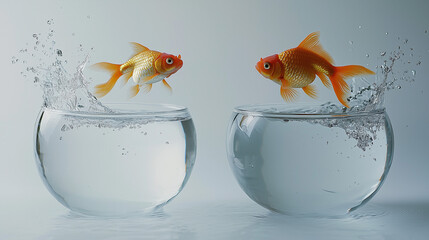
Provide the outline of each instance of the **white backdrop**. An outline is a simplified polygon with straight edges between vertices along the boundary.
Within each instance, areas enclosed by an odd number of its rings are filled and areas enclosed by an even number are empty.
[[[282,102],[277,85],[259,75],[254,67],[259,58],[271,55],[296,46],[311,32],[320,31],[322,44],[339,65],[358,64],[374,69],[381,51],[390,51],[397,43],[396,37],[409,38],[408,46],[412,46],[422,62],[414,83],[405,83],[401,90],[388,93],[386,107],[394,127],[395,139],[395,154],[390,174],[376,199],[393,200],[410,199],[415,200],[428,199],[429,165],[429,150],[427,140],[429,133],[428,92],[429,34],[425,34],[425,30],[429,30],[429,1],[307,1],[126,1],[33,1],[1,1],[0,67],[2,75],[0,94],[1,111],[0,138],[0,206],[5,207],[2,202],[15,196],[24,199],[40,198],[58,205],[45,189],[38,175],[33,159],[33,126],[42,102],[41,93],[31,82],[23,79],[19,65],[12,65],[11,58],[29,42],[31,47],[33,33],[46,33],[48,28],[46,21],[53,17],[55,24],[57,47],[63,50],[64,58],[74,57],[79,43],[88,48],[95,47],[90,56],[92,62],[107,61],[119,63],[126,60],[132,54],[127,42],[136,41],[153,49],[174,54],[181,54],[184,62],[183,68],[168,80],[174,91],[172,96],[159,84],[155,84],[151,94],[141,94],[131,100],[135,102],[162,102],[187,106],[193,116],[198,138],[198,149],[196,163],[189,182],[176,201],[191,201],[227,199],[250,201],[240,189],[229,168],[225,151],[225,140],[226,130],[233,107],[242,104],[255,103]],[[126,88],[116,87],[103,101],[126,101]],[[319,101],[336,101],[334,94],[327,89],[319,87],[320,96]],[[301,93],[300,101],[316,102]],[[93,79],[98,83],[105,82],[107,75]]]

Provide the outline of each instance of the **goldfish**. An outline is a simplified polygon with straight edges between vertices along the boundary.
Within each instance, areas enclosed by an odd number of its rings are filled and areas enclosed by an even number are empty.
[[[315,79],[317,75],[325,87],[330,88],[332,87],[339,101],[346,107],[350,107],[347,101],[350,89],[345,80],[349,78],[361,75],[370,75],[376,73],[362,66],[357,65],[339,66],[333,66],[334,62],[331,56],[324,50],[319,42],[319,32],[313,32],[306,37],[297,47],[285,51],[265,58],[261,58],[255,67],[260,74],[280,85],[280,93],[282,98],[288,102],[294,100],[298,94],[297,88],[302,88],[305,93],[312,98],[317,98],[317,91],[314,85],[310,85]]]
[[[151,90],[152,84],[162,80],[163,85],[172,91],[172,89],[165,79],[178,71],[183,65],[180,53],[177,57],[173,55],[152,50],[138,43],[132,42],[131,45],[133,46],[135,53],[132,57],[123,64],[116,64],[105,62],[95,63],[92,67],[107,71],[111,73],[111,77],[106,83],[95,86],[95,96],[101,98],[110,92],[120,77],[123,76],[125,85],[132,76],[135,85],[131,88],[130,97],[136,96],[142,87],[147,94]]]

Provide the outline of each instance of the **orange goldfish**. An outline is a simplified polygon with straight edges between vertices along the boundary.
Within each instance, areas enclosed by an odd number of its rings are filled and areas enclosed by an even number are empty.
[[[102,97],[109,93],[116,83],[119,78],[124,75],[124,84],[126,84],[131,77],[136,84],[131,90],[130,97],[136,96],[139,92],[141,87],[143,87],[145,92],[149,92],[152,88],[152,84],[162,80],[163,84],[171,91],[172,89],[165,79],[175,73],[182,67],[183,63],[180,55],[176,56],[170,54],[157,52],[158,51],[149,50],[148,48],[137,43],[131,43],[133,46],[136,54],[123,64],[115,64],[104,62],[97,63],[92,66],[94,67],[111,72],[111,78],[106,83],[95,86],[95,96]]]
[[[319,32],[315,32],[310,34],[295,48],[290,49],[278,54],[273,55],[260,60],[255,66],[258,72],[263,76],[281,85],[280,94],[285,101],[291,101],[299,94],[295,88],[302,88],[306,94],[313,98],[317,98],[317,93],[315,87],[311,84],[314,80],[316,75],[320,78],[322,82],[327,88],[331,88],[331,84],[338,99],[343,105],[349,108],[347,100],[349,92],[349,87],[345,80],[354,76],[363,75],[375,74],[374,72],[362,66],[356,65],[352,65],[337,67],[332,65],[334,62],[330,55],[325,51],[319,43]]]

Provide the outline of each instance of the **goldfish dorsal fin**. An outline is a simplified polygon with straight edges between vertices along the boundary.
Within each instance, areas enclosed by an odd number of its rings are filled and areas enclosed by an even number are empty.
[[[142,52],[145,51],[149,50],[148,48],[138,43],[134,42],[130,42],[131,46],[132,45],[134,52],[134,54],[137,54]]]
[[[299,44],[298,48],[303,48],[313,52],[319,55],[329,62],[329,63],[334,64],[334,61],[330,55],[324,50],[319,42],[319,37],[320,33],[318,32],[314,32],[310,34]]]

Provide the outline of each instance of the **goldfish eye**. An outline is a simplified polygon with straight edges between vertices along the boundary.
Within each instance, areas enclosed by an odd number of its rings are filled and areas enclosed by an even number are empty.
[[[270,63],[266,62],[265,64],[264,62],[264,68],[268,70],[269,68],[270,70]]]
[[[166,63],[170,65],[173,64],[173,59],[171,58],[167,58],[166,61]]]

